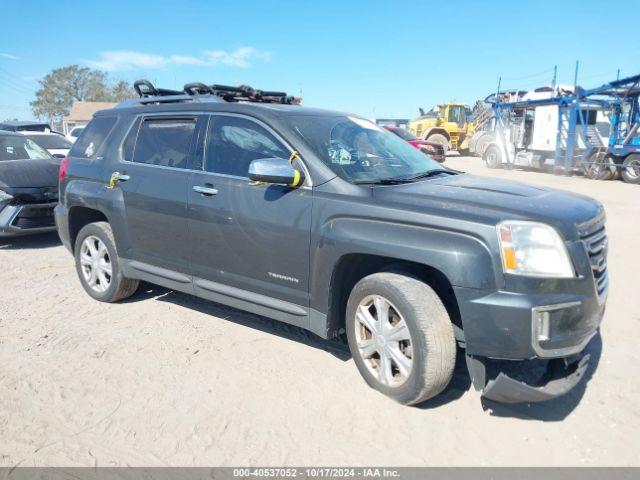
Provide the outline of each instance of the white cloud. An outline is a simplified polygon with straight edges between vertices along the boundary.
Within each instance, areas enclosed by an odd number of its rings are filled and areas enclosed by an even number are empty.
[[[155,69],[167,66],[167,59],[159,55],[154,55],[131,51],[108,51],[106,52],[101,52],[99,60],[90,60],[86,62],[91,67],[107,71],[125,71],[137,69]]]
[[[204,52],[204,55],[208,60],[210,64],[214,64],[218,63],[241,68],[246,68],[250,66],[250,60],[255,59],[265,61],[271,61],[271,55],[267,52],[261,52],[252,47],[241,47],[232,52],[228,52],[223,50],[211,51]]]
[[[0,57],[12,60],[18,60],[21,59],[17,56],[11,54],[5,53],[1,53],[0,51]]]
[[[265,61],[271,61],[271,53],[263,52],[251,47],[241,47],[231,51],[220,50],[206,51],[200,56],[173,55],[165,56],[132,51],[111,51],[101,52],[98,59],[85,61],[91,67],[107,71],[119,71],[142,70],[160,69],[172,66],[188,65],[193,66],[210,66],[223,65],[241,68],[249,68],[254,60]]]

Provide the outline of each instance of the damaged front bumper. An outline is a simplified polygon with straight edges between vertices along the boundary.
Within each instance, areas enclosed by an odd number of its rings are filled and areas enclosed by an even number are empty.
[[[29,234],[33,234],[51,232],[56,230],[53,214],[53,210],[58,202],[50,202],[48,203],[42,203],[8,204],[0,207],[0,237],[9,237]]]
[[[529,403],[547,401],[564,395],[577,386],[586,374],[591,356],[586,352],[569,357],[553,359],[548,361],[534,360],[539,363],[532,369],[520,362],[493,361],[466,356],[467,364],[475,389],[482,392],[483,398],[502,403]],[[538,370],[538,374],[532,374],[531,370]]]

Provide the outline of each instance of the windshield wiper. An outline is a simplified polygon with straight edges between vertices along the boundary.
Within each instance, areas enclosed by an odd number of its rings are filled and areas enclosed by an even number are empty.
[[[434,176],[441,174],[446,174],[455,175],[458,173],[450,170],[442,169],[434,169],[411,177],[399,179],[405,182],[408,182],[426,178]]]
[[[408,183],[412,181],[407,179],[401,178],[384,178],[382,179],[360,180],[353,181],[354,184],[363,185],[393,185],[397,184]]]
[[[410,177],[395,177],[379,179],[363,180],[357,180],[353,182],[354,184],[365,185],[389,185],[409,183],[416,181],[420,179],[426,178],[441,174],[447,174],[454,175],[458,173],[451,170],[439,169],[435,169]]]

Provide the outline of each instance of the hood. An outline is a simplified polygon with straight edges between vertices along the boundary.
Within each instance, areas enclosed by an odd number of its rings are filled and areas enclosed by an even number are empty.
[[[377,200],[403,204],[406,208],[437,212],[441,215],[491,224],[507,219],[536,221],[549,224],[560,230],[567,239],[577,236],[575,226],[585,222],[604,212],[602,205],[592,198],[559,190],[468,174],[444,175],[413,183],[407,184],[375,187],[372,194]]]
[[[60,159],[35,159],[33,160],[18,160],[0,161],[0,189],[11,194],[11,190],[30,188],[53,187],[57,187],[58,183],[58,174],[60,163]]]

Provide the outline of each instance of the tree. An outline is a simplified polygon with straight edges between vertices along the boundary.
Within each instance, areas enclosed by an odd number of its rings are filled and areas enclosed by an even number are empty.
[[[53,70],[39,81],[40,89],[35,93],[36,99],[30,103],[34,115],[39,118],[47,118],[52,121],[59,121],[63,116],[68,115],[74,101],[112,101],[116,102],[134,96],[133,91],[124,81],[120,81],[111,87],[105,72],[75,65],[71,65]]]
[[[131,86],[126,81],[120,80],[111,87],[109,92],[110,100],[108,101],[118,102],[137,97],[137,95]]]

